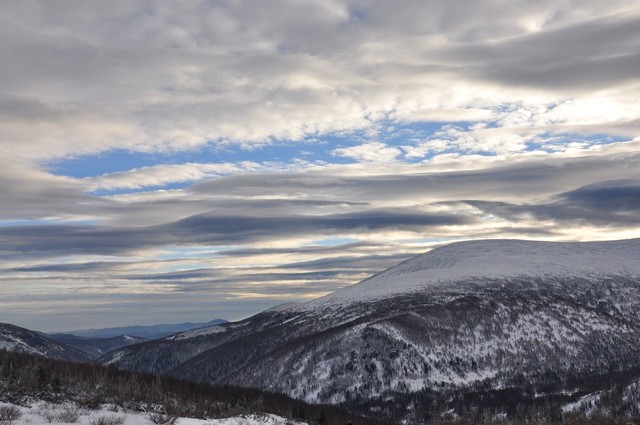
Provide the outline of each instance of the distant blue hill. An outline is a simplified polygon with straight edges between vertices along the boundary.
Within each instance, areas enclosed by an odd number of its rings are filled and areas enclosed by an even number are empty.
[[[135,326],[118,327],[98,329],[89,329],[64,332],[64,333],[83,337],[96,338],[110,338],[122,335],[126,335],[140,337],[148,339],[157,339],[177,333],[193,329],[227,323],[227,321],[222,319],[215,319],[208,322],[195,323],[189,322],[174,324],[162,324],[146,326],[133,325]]]

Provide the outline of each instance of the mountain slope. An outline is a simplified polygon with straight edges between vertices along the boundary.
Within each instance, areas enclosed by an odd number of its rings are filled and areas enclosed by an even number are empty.
[[[79,361],[85,361],[89,358],[81,351],[46,337],[39,333],[9,324],[0,323],[0,349],[4,349],[12,351],[16,351],[40,355],[49,358],[62,360]]]
[[[96,359],[104,354],[117,349],[147,341],[145,338],[124,335],[108,338],[89,338],[81,337],[69,334],[51,334],[47,336],[53,340],[75,348],[85,353],[90,359]]]
[[[445,392],[471,388],[488,390],[529,385],[554,388],[559,394],[578,390],[572,379],[577,376],[594,376],[628,370],[640,365],[640,248],[640,240],[586,243],[557,243],[499,240],[451,244],[411,259],[348,288],[304,304],[267,311],[239,323],[223,325],[180,334],[161,341],[139,345],[112,353],[102,360],[122,367],[216,383],[228,383],[282,392],[308,401],[362,403],[375,397],[419,391]],[[148,361],[160,357],[162,362]]]
[[[240,336],[251,335],[263,328],[268,328],[274,324],[271,320],[271,313],[262,313],[242,322],[236,323],[227,323],[184,332],[179,334],[131,346],[116,350],[101,357],[98,361],[104,364],[114,364],[121,368],[147,373],[158,374],[165,374],[185,362],[208,350]],[[275,321],[280,320],[280,316],[276,316]]]

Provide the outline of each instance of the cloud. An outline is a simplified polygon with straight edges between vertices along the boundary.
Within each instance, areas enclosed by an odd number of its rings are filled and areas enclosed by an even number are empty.
[[[13,158],[0,152],[0,205],[0,218],[7,220],[24,220],[45,218],[50,219],[89,219],[94,217],[93,213],[109,203],[104,200],[84,194],[81,185],[74,179],[61,176],[56,176],[42,170],[34,163],[18,158]],[[82,208],[77,207],[82,204]]]
[[[210,213],[196,215],[178,221],[160,225],[143,227],[118,227],[70,225],[47,225],[0,227],[0,237],[3,241],[3,250],[14,255],[41,256],[57,256],[79,254],[117,255],[130,253],[150,247],[179,246],[183,245],[226,246],[280,238],[284,235],[309,237],[315,235],[322,235],[346,233],[360,234],[372,231],[394,230],[399,231],[422,232],[429,228],[469,224],[473,219],[453,214],[431,213],[414,210],[395,210],[372,209],[356,212],[318,216],[312,215],[263,216],[259,215],[222,215]]]
[[[620,181],[604,181],[581,187],[574,190],[557,195],[553,201],[534,204],[514,204],[501,202],[467,201],[468,204],[478,208],[487,213],[506,218],[512,221],[525,221],[536,220],[553,221],[556,226],[562,226],[574,222],[596,226],[615,227],[626,227],[640,224],[640,180],[624,180]]]
[[[572,1],[506,5],[487,0],[465,4],[464,19],[455,4],[411,1],[401,8],[350,1],[299,3],[285,0],[263,7],[235,2],[149,3],[135,0],[126,4],[74,6],[74,13],[64,13],[43,3],[9,5],[2,19],[0,47],[8,54],[0,78],[1,144],[18,155],[39,160],[123,149],[141,152],[173,152],[229,143],[249,146],[375,127],[380,119],[391,117],[403,121],[438,120],[485,120],[504,106],[524,102],[543,107],[574,99],[588,99],[607,87],[606,101],[619,108],[629,104],[625,97],[637,98],[635,67],[638,56],[638,10],[623,2],[581,2],[578,8]],[[524,94],[522,86],[542,91]],[[353,153],[368,160],[371,152]],[[385,158],[393,156],[393,150],[387,150]]]
[[[83,182],[88,191],[94,191],[100,189],[108,190],[127,189],[139,189],[153,187],[161,187],[169,184],[192,182],[222,175],[237,174],[243,172],[255,171],[261,168],[259,164],[247,161],[240,163],[220,163],[214,164],[192,163],[156,165],[119,172],[109,173],[97,176],[84,178]]]
[[[126,200],[111,200],[102,215],[114,224],[9,225],[0,228],[5,288],[20,285],[21,297],[6,298],[2,307],[10,320],[29,312],[35,325],[42,314],[57,315],[55,296],[75,299],[73,309],[56,323],[70,323],[75,314],[88,314],[95,305],[95,318],[103,321],[108,311],[116,311],[133,321],[124,300],[145,302],[156,313],[170,307],[164,296],[211,313],[211,304],[225,298],[227,305],[217,304],[216,314],[231,318],[281,302],[307,299],[358,281],[413,254],[418,254],[434,244],[429,238],[499,237],[566,238],[586,223],[605,229],[619,228],[638,229],[636,205],[638,155],[631,146],[621,153],[612,145],[612,153],[574,158],[536,159],[453,172],[427,172],[429,165],[416,165],[422,173],[396,174],[381,167],[387,174],[360,174],[350,165],[340,175],[334,170],[220,177],[156,197],[152,194],[126,195]],[[315,240],[349,235],[360,242],[334,246],[317,246]],[[48,309],[36,309],[37,295],[48,294]],[[207,212],[175,220],[188,211],[195,212],[205,207]],[[544,199],[538,204],[522,205],[518,199]],[[605,183],[607,176],[617,176],[627,180]],[[151,225],[132,225],[151,218],[158,223]]]
[[[474,52],[466,51],[471,55],[492,62],[494,66],[477,68],[484,76],[502,84],[509,83],[565,91],[569,91],[609,87],[638,80],[638,76],[631,71],[638,63],[640,56],[638,45],[640,38],[639,21],[638,16],[621,13],[603,18],[599,18],[569,27],[531,35],[479,49]],[[500,58],[510,58],[505,62],[496,61]]]
[[[355,146],[343,148],[337,148],[332,151],[332,155],[337,156],[350,158],[360,162],[379,162],[392,161],[401,154],[401,150],[397,148],[388,146],[386,144],[379,142],[371,142]]]
[[[280,301],[302,300],[354,282],[395,261],[449,240],[489,237],[523,237],[564,240],[640,236],[637,216],[640,115],[640,82],[637,75],[640,53],[640,8],[626,1],[545,0],[534,2],[409,0],[402,4],[356,0],[318,1],[277,0],[261,5],[240,1],[149,2],[134,0],[94,3],[15,2],[4,6],[0,21],[0,200],[0,268],[6,272],[0,290],[0,310],[10,318],[26,320],[68,310],[70,298],[77,301],[67,324],[94,311],[97,323],[115,311],[122,320],[140,318],[127,302],[152,306],[157,318],[168,311],[186,319],[197,310],[208,316],[214,307],[230,319]],[[146,159],[104,166],[110,153],[122,153],[129,159],[143,152]],[[352,242],[335,247],[318,244],[347,237]],[[81,174],[68,165],[71,159],[84,168]]]

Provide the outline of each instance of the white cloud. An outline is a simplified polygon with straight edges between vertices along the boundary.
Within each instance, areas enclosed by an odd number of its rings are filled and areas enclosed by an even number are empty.
[[[207,178],[238,173],[255,171],[263,167],[253,162],[243,162],[239,163],[224,163],[212,164],[192,163],[159,165],[146,167],[120,172],[106,174],[94,177],[88,177],[81,180],[89,192],[101,189],[111,190],[124,189],[138,189],[162,186],[175,183],[182,183],[193,182]]]
[[[350,158],[360,162],[386,162],[395,160],[402,152],[399,148],[392,147],[380,142],[370,142],[359,145],[350,147],[333,149],[331,153],[335,156]]]
[[[577,133],[585,126],[618,124],[638,117],[639,90],[632,75],[621,73],[630,66],[600,67],[605,61],[628,60],[637,54],[639,33],[634,28],[640,9],[625,2],[546,2],[505,4],[487,0],[464,3],[464,15],[453,2],[410,2],[402,7],[357,1],[318,1],[298,2],[283,0],[259,7],[245,2],[189,2],[86,4],[61,9],[44,2],[11,4],[2,18],[0,46],[7,54],[0,76],[0,107],[5,114],[0,119],[0,146],[16,155],[40,159],[123,149],[145,152],[187,150],[222,141],[245,144],[270,143],[274,138],[295,140],[337,131],[367,130],[383,117],[407,121],[488,120],[502,107],[524,102],[533,114],[525,125],[539,125],[547,105],[573,102],[546,117],[546,125],[574,125]],[[607,109],[597,117],[593,107]]]

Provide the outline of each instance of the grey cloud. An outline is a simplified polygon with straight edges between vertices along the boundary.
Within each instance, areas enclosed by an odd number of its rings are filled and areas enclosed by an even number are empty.
[[[161,260],[149,262],[132,261],[97,261],[59,264],[53,263],[0,269],[5,281],[17,285],[36,282],[49,284],[58,291],[70,284],[75,285],[84,283],[88,276],[109,276],[99,284],[127,291],[127,287],[135,287],[137,291],[156,291],[158,286],[173,294],[184,293],[213,294],[218,297],[224,297],[227,293],[254,292],[258,284],[260,293],[270,296],[302,297],[311,293],[321,293],[355,283],[424,250],[413,247],[396,246],[392,249],[386,246],[369,243],[352,243],[329,247],[306,247],[283,249],[273,248],[218,251],[206,260],[182,258],[178,260]],[[229,259],[255,261],[254,256],[266,255],[270,257],[274,255],[287,254],[279,258],[279,263],[268,266],[257,266],[249,269],[224,267]],[[177,268],[193,267],[193,260],[197,264],[206,264],[211,266],[168,272],[157,271]],[[306,258],[314,260],[290,262],[290,258]],[[397,253],[398,249],[405,253]]]
[[[635,70],[640,64],[640,19],[636,16],[613,15],[551,30],[543,30],[518,37],[449,45],[432,53],[435,57],[443,60],[452,66],[466,65],[465,75],[490,79],[500,85],[509,84],[551,89],[558,91],[572,90],[577,88],[588,91],[599,87],[620,85],[629,80],[638,80],[638,74]]]
[[[309,255],[322,256],[350,253],[354,256],[342,258],[332,257],[306,262],[298,262],[279,265],[278,268],[309,268],[314,269],[318,266],[331,269],[332,265],[350,268],[364,268],[363,262],[367,262],[366,268],[370,266],[369,262],[379,262],[382,258],[392,262],[397,258],[403,258],[407,255],[370,255],[369,252],[386,252],[390,246],[366,242],[355,242],[330,246],[309,246],[278,248],[261,248],[227,249],[215,252],[210,258],[219,258],[221,263],[225,262],[224,258],[246,258],[284,254],[299,256]],[[132,268],[143,266],[151,270],[169,266],[173,264],[193,260],[186,256],[178,260],[156,260],[142,263],[138,261],[98,261],[67,263],[59,263],[55,262],[30,266],[25,266],[0,269],[3,273],[65,273],[69,274],[86,273],[103,273],[108,272],[114,277],[132,279],[151,280],[155,277],[162,279],[170,279],[182,272],[159,274],[155,273],[131,275],[125,273]],[[194,277],[209,277],[215,274],[220,274],[220,270],[206,268],[204,269],[190,270],[184,273],[194,273]]]
[[[226,177],[196,184],[189,189],[199,195],[222,192],[248,198],[258,196],[279,196],[285,193],[304,192],[323,199],[347,199],[352,202],[365,202],[375,205],[383,201],[399,201],[414,200],[416,204],[445,200],[469,199],[473,194],[481,193],[486,198],[509,198],[527,196],[551,196],[559,191],[566,190],[588,183],[610,179],[640,177],[640,171],[635,165],[640,159],[640,154],[634,153],[596,155],[577,158],[552,158],[541,160],[518,161],[514,163],[504,162],[491,166],[476,169],[447,172],[430,171],[429,164],[419,168],[406,167],[404,173],[379,175],[371,174],[360,176],[340,175],[339,171],[334,174],[320,173],[263,174]]]
[[[11,158],[0,150],[0,218],[9,219],[33,219],[56,216],[61,217],[83,217],[104,207],[110,202],[83,193],[79,185],[72,179],[53,175],[39,169],[36,165],[26,161]]]
[[[640,180],[626,180],[624,181],[609,181],[588,185],[559,195],[551,202],[535,204],[516,204],[501,202],[467,201],[467,203],[489,213],[515,221],[535,219],[540,220],[553,220],[557,223],[577,222],[588,224],[609,227],[622,227],[640,224]]]
[[[322,270],[340,268],[344,270],[358,270],[362,271],[373,270],[382,270],[397,264],[420,252],[415,252],[411,254],[387,254],[359,256],[347,256],[324,258],[314,260],[291,263],[280,266],[285,269],[290,268],[312,268],[318,270]]]
[[[384,245],[361,241],[357,242],[328,246],[306,246],[295,248],[257,248],[233,249],[222,251],[217,255],[235,257],[247,257],[263,255],[278,254],[314,254],[323,255],[348,251],[360,251],[371,250],[372,248],[385,249]]]
[[[395,210],[374,209],[366,211],[333,215],[311,216],[296,215],[272,217],[265,216],[200,214],[168,224],[144,227],[120,227],[52,225],[5,227],[0,228],[0,242],[6,252],[29,256],[38,255],[98,254],[106,255],[124,253],[153,246],[188,245],[215,245],[238,244],[261,240],[277,239],[283,235],[305,235],[318,234],[324,236],[346,231],[358,233],[374,230],[407,230],[418,232],[434,227],[470,224],[473,220],[459,215],[427,213],[414,210]]]
[[[266,293],[270,293],[270,287],[279,287],[278,281],[312,282],[308,285],[316,284],[320,287],[326,284],[327,279],[342,283],[349,282],[349,277],[353,276],[353,271],[337,269],[305,272],[267,272],[256,274],[243,274],[239,275],[220,273],[213,270],[202,269],[189,271],[161,274],[135,275],[124,275],[119,278],[130,281],[166,282],[180,285],[180,291],[202,290],[201,284],[209,289],[222,288],[229,290],[235,290],[240,287],[245,288],[262,282],[266,286],[259,288]],[[288,287],[289,292],[308,292],[309,285],[302,288]],[[373,273],[381,269],[375,268],[373,269],[363,269],[364,273]],[[284,285],[282,289],[288,289]]]
[[[41,175],[2,187],[3,201],[1,208],[7,215],[22,198],[30,200],[23,207],[31,207],[34,217],[49,215],[48,206],[60,204],[59,210],[82,217],[95,215],[110,224],[76,225],[0,226],[0,248],[7,258],[90,254],[115,255],[152,247],[180,245],[199,245],[214,246],[274,240],[284,236],[305,236],[332,237],[346,232],[361,233],[382,230],[406,230],[419,234],[456,225],[481,223],[453,209],[449,212],[436,212],[432,204],[473,200],[479,205],[496,210],[501,203],[517,205],[531,198],[551,198],[559,192],[568,192],[556,205],[539,206],[549,209],[584,203],[584,209],[591,210],[593,201],[604,192],[613,193],[611,188],[592,188],[570,193],[575,188],[611,179],[640,179],[640,153],[623,153],[577,158],[558,158],[554,160],[534,160],[470,171],[351,176],[337,173],[317,172],[282,174],[259,174],[219,178],[195,185],[172,196],[121,202],[93,197],[77,192],[71,183],[61,181],[61,191],[42,189]],[[414,208],[396,209],[384,206],[409,202],[415,204]],[[621,194],[619,199],[607,198],[620,204],[633,202],[633,195],[623,198]],[[304,192],[305,199],[278,199]],[[30,187],[37,188],[38,192],[30,192]],[[414,169],[428,170],[427,166]],[[630,222],[632,218],[619,217]]]
[[[63,263],[45,264],[33,266],[28,266],[9,268],[2,270],[5,272],[13,273],[20,272],[63,272],[67,273],[74,272],[95,272],[114,271],[119,269],[125,265],[130,265],[133,263],[99,261],[101,262],[69,263]]]
[[[496,167],[469,171],[357,176],[324,173],[260,174],[219,178],[195,185],[173,196],[119,202],[92,197],[75,192],[70,188],[61,193],[44,190],[37,196],[18,185],[13,188],[2,187],[7,200],[17,202],[22,195],[32,200],[33,213],[36,217],[47,214],[48,201],[61,204],[60,209],[79,216],[95,215],[112,224],[76,225],[0,226],[0,248],[8,258],[42,255],[95,254],[114,255],[151,247],[182,245],[218,245],[241,244],[278,239],[284,235],[330,237],[348,232],[361,233],[382,230],[406,230],[419,234],[462,224],[480,224],[454,209],[447,213],[436,212],[431,204],[474,200],[496,209],[499,202],[516,205],[531,198],[551,198],[559,192],[569,192],[575,188],[610,179],[640,179],[640,154],[625,153],[607,155],[549,160],[534,160]],[[565,195],[575,202],[586,202],[588,191]],[[277,199],[303,192],[306,199],[283,200]],[[414,208],[395,209],[381,205],[414,204]],[[14,208],[3,202],[0,209]]]
[[[418,206],[444,201],[471,199],[478,194],[483,194],[480,200],[516,202],[525,197],[550,197],[560,192],[603,180],[640,178],[640,154],[631,151],[611,154],[601,153],[586,157],[504,162],[474,170],[444,172],[432,171],[429,164],[409,166],[401,173],[381,175],[349,175],[349,170],[332,167],[325,170],[290,173],[263,173],[214,178],[177,192],[155,197],[151,194],[119,200],[82,194],[78,182],[0,160],[1,197],[0,214],[6,218],[41,218],[55,216],[95,220],[100,226],[74,226],[56,236],[62,240],[106,236],[113,234],[126,241],[126,235],[117,232],[120,227],[133,227],[132,234],[144,233],[148,227],[150,241],[157,240],[149,225],[166,226],[170,221],[176,224],[157,231],[180,231],[179,219],[206,211],[242,231],[240,222],[233,217],[246,217],[246,225],[253,229],[252,223],[262,220],[267,225],[283,226],[285,219],[279,221],[278,217],[293,217],[291,223],[294,229],[305,216],[318,216],[315,228],[337,229],[356,225],[354,221],[348,224],[349,213],[376,209],[383,205],[406,204],[410,202]],[[340,219],[331,224],[329,216],[343,214]],[[370,227],[375,227],[375,218],[369,215]],[[262,217],[254,220],[257,210]],[[33,232],[26,227],[25,236]],[[192,224],[196,225],[197,218],[193,217]],[[125,243],[115,240],[116,246]],[[44,232],[50,231],[39,227]]]
[[[469,224],[471,220],[458,215],[429,213],[407,210],[374,209],[366,211],[331,215],[313,216],[264,217],[260,216],[228,217],[204,214],[190,217],[168,226],[166,230],[175,234],[183,232],[191,233],[196,232],[203,235],[219,235],[223,240],[226,234],[242,234],[246,233],[265,234],[271,234],[275,232],[279,234],[301,234],[322,231],[378,230],[387,228],[396,229],[417,229],[423,227]]]
[[[91,226],[53,225],[38,225],[36,226],[13,226],[0,228],[0,241],[5,252],[34,257],[48,253],[57,256],[73,254],[100,254],[105,255],[116,254],[132,248],[135,244],[136,232],[113,228],[109,229]],[[150,239],[147,243],[154,243]]]
[[[630,212],[640,211],[640,181],[628,180],[630,181],[610,181],[589,185],[561,195],[564,200],[577,206],[594,209],[598,208],[603,209],[605,208],[617,212],[625,213]]]
[[[157,274],[135,275],[125,275],[120,278],[135,281],[135,280],[148,281],[169,281],[179,283],[191,279],[205,280],[209,284],[216,281],[225,285],[229,285],[239,283],[272,282],[284,279],[287,280],[323,280],[329,278],[334,278],[342,271],[324,271],[289,273],[266,272],[255,274],[246,274],[233,276],[213,269],[197,269],[187,271]]]

